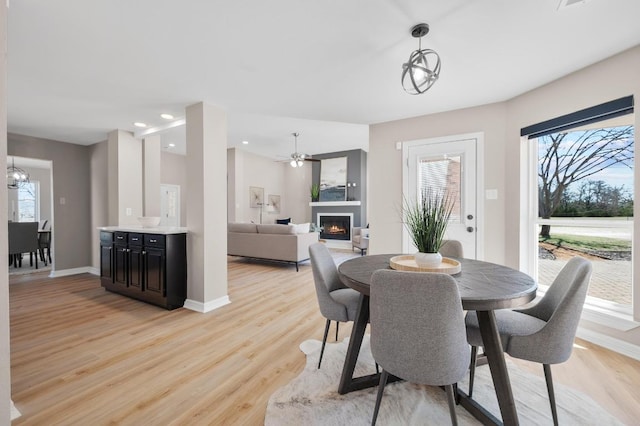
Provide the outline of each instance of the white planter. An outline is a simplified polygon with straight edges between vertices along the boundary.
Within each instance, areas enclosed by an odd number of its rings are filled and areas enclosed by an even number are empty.
[[[436,267],[440,265],[442,261],[442,257],[439,252],[435,253],[426,253],[417,252],[415,255],[415,261],[418,266],[424,268],[431,268]]]

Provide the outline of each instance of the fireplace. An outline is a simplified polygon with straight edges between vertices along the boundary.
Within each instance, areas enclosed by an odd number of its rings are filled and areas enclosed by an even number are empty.
[[[351,241],[351,230],[353,218],[353,213],[331,213],[329,214],[317,213],[317,220],[318,226],[322,228],[320,235],[320,239]]]

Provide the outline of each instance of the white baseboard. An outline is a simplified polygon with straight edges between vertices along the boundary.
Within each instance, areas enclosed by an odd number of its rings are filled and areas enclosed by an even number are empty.
[[[13,421],[13,420],[18,418],[21,417],[21,413],[20,412],[15,406],[12,400],[10,400],[10,420]]]
[[[579,327],[577,331],[577,337],[616,352],[640,361],[640,346],[635,345],[609,336],[595,331]]]
[[[62,270],[52,270],[49,277],[53,278],[66,276],[80,274],[85,273],[89,273],[96,274],[93,267],[85,266],[87,267],[74,268]]]
[[[228,295],[211,301],[205,302],[205,303],[188,299],[184,302],[184,307],[191,310],[202,313],[206,313],[214,310],[230,303],[231,303]]]
[[[90,267],[88,272],[94,275],[99,276],[100,274],[100,269],[95,267]]]

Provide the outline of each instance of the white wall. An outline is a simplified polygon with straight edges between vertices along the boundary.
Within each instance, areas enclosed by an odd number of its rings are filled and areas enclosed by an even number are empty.
[[[4,259],[0,264],[0,424],[5,425],[10,424],[10,400],[11,394],[10,361],[9,316],[8,265],[6,261],[8,257],[8,239],[3,237],[0,241],[0,259]],[[6,85],[7,77],[7,2],[0,2],[0,154],[0,169],[6,170],[7,136],[7,89]],[[6,185],[0,185],[0,199],[7,200],[7,190]],[[7,223],[6,209],[0,209],[0,223]]]
[[[295,222],[293,213],[302,220],[304,219],[299,206],[291,201],[290,197],[297,196],[294,187],[291,195],[287,191],[286,176],[287,168],[291,168],[288,163],[280,162],[238,149],[228,149],[227,154],[229,173],[233,172],[233,180],[229,178],[230,187],[235,183],[235,188],[231,188],[228,192],[233,192],[234,196],[229,198],[229,202],[233,202],[232,198],[235,198],[235,208],[228,209],[229,221],[260,223],[260,208],[250,208],[249,186],[264,188],[264,199],[266,204],[269,194],[280,195],[281,205],[280,214],[270,213],[264,210],[262,216],[262,223],[274,223],[276,219],[290,217]]]
[[[188,186],[186,176],[186,157],[183,155],[175,154],[162,151],[161,155],[160,174],[160,180],[161,184],[168,184],[180,186],[180,226],[186,227],[187,209],[187,196]]]
[[[522,147],[520,132],[522,127],[625,96],[634,95],[637,103],[640,97],[640,45],[632,49],[505,102],[374,125],[370,127],[369,173],[370,179],[369,217],[374,237],[370,243],[372,253],[401,252],[401,224],[396,207],[400,204],[402,187],[401,152],[395,149],[395,142],[425,138],[474,132],[484,132],[485,140],[484,165],[478,169],[484,172],[485,188],[498,190],[498,200],[485,200],[485,259],[514,267],[519,267],[520,214],[520,151]],[[640,327],[624,332],[583,321],[580,326],[635,345],[640,345]],[[635,139],[640,140],[640,112],[635,112]],[[634,254],[634,281],[640,280],[637,249]],[[636,173],[635,200],[640,199],[640,173]],[[635,227],[635,240],[640,239],[640,227]],[[634,294],[634,304],[640,304],[640,294]],[[635,216],[640,215],[640,203],[636,203]]]
[[[485,187],[498,190],[498,200],[485,200],[484,247],[485,259],[503,264],[505,255],[505,169],[504,164],[506,112],[505,103],[499,103],[449,112],[418,117],[374,125],[370,126],[370,142],[368,158],[369,192],[368,204],[369,208],[368,215],[370,226],[375,237],[370,240],[370,254],[385,253],[402,251],[402,224],[399,211],[402,201],[402,151],[396,149],[396,142],[401,142],[427,138],[478,132],[484,132],[484,164],[478,167],[479,171],[484,173]]]
[[[306,161],[303,167],[293,168],[288,163],[284,163],[285,173],[285,198],[283,198],[283,212],[285,212],[287,217],[291,217],[292,222],[299,223],[315,222],[311,216],[312,212],[309,203],[311,201],[310,188],[312,184],[312,163]]]

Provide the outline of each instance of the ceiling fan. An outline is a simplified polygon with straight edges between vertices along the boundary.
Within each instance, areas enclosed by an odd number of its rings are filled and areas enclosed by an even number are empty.
[[[297,132],[291,133],[294,137],[294,153],[291,154],[291,158],[290,165],[295,168],[296,167],[302,167],[305,161],[321,161],[316,159],[312,159],[310,155],[298,152],[297,143],[297,138],[300,134]]]

